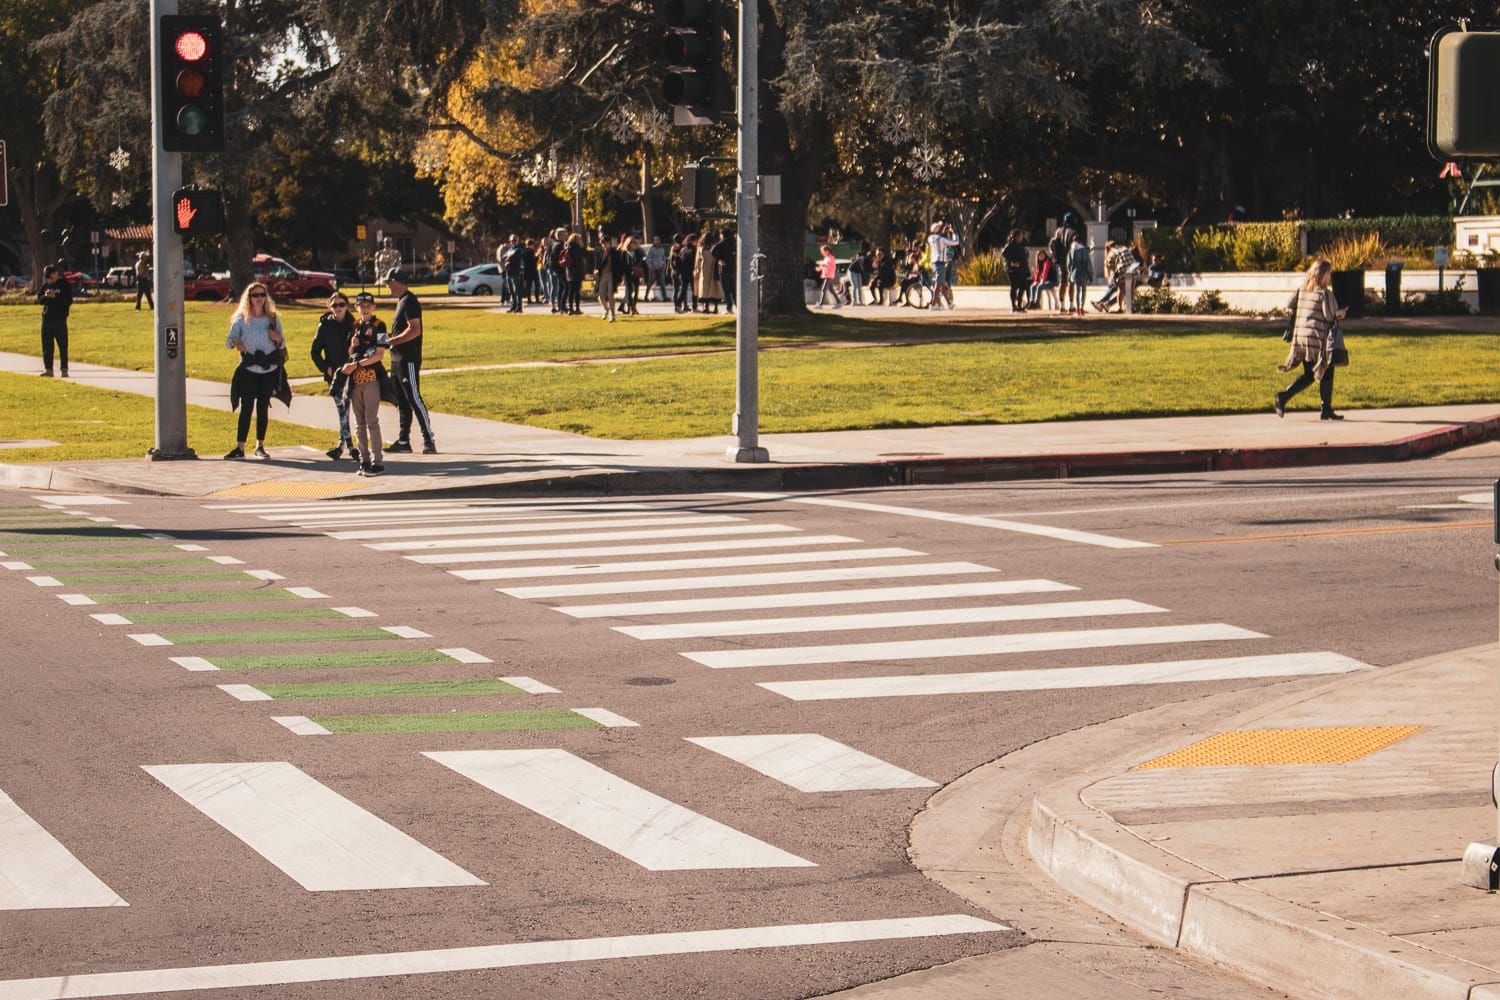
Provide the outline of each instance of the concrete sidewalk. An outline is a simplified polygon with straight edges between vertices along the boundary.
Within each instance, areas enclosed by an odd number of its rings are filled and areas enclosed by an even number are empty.
[[[763,465],[737,465],[724,458],[733,436],[660,441],[618,441],[453,415],[432,415],[440,455],[389,455],[384,478],[360,479],[352,462],[328,460],[320,451],[269,444],[272,461],[229,462],[218,458],[233,442],[188,442],[205,457],[197,461],[155,462],[139,459],[0,465],[0,485],[79,492],[111,491],[190,496],[221,494],[276,496],[414,496],[445,493],[660,493],[720,489],[832,489],[1114,474],[1180,472],[1404,460],[1483,440],[1500,433],[1500,403],[1347,412],[1345,421],[1320,422],[1315,409],[1292,410],[1280,421],[1269,411],[1263,414],[943,427],[761,435],[773,461]],[[152,396],[155,375],[74,362],[71,380],[82,384]],[[336,412],[327,396],[294,396],[290,412],[273,403],[273,418],[328,430],[330,446],[336,438]],[[229,389],[225,383],[188,379],[188,403],[227,411]],[[32,356],[0,353],[0,370],[34,374],[39,366]],[[381,424],[392,438],[396,414],[387,406]]]
[[[1237,969],[1254,979],[1299,997],[1495,1000],[1500,997],[1500,897],[1463,884],[1462,855],[1469,841],[1494,841],[1497,817],[1488,786],[1497,746],[1496,684],[1500,652],[1494,644],[1309,686],[1225,719],[1210,731],[1150,737],[1133,723],[1134,745],[1040,791],[1032,805],[1028,835],[1032,858],[1065,888],[1160,944]]]

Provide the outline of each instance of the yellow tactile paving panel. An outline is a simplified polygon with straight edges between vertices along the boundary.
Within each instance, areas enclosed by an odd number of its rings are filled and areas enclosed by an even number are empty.
[[[303,481],[272,481],[254,482],[214,492],[208,495],[215,497],[286,497],[319,499],[342,494],[358,489],[362,484],[357,481],[347,482]]]
[[[1342,727],[1262,730],[1220,733],[1139,765],[1131,770],[1189,767],[1324,764],[1347,763],[1369,755],[1421,730],[1422,726],[1388,726],[1384,727]]]

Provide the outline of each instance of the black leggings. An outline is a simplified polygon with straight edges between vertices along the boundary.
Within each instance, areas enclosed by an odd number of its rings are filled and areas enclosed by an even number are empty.
[[[1315,362],[1303,361],[1303,373],[1280,393],[1283,402],[1288,400],[1317,381],[1314,376]],[[1335,367],[1329,366],[1319,384],[1319,392],[1323,412],[1332,412],[1332,401]]]
[[[269,403],[279,385],[280,371],[278,369],[265,373],[244,372],[244,376],[253,381],[247,383],[246,388],[252,390],[241,399],[238,420],[237,442],[242,444],[246,441],[251,419],[252,404],[255,410],[256,426],[256,440],[263,442],[267,433],[269,418]]]

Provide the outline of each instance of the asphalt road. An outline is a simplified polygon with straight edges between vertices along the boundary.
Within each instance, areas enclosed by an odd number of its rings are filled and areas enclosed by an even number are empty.
[[[349,503],[79,498],[43,507],[47,496],[0,491],[6,694],[0,717],[0,998],[56,994],[60,975],[94,996],[178,989],[202,997],[807,997],[1029,943],[1001,914],[977,912],[914,870],[906,857],[906,828],[936,787],[1030,742],[1161,704],[1315,672],[1394,663],[1494,639],[1496,590],[1489,496],[1500,447],[1489,445],[1412,465],[773,496],[724,495],[602,500]]]

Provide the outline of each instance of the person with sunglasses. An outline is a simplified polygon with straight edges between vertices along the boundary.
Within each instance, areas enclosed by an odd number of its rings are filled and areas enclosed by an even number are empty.
[[[334,293],[328,301],[328,311],[321,317],[311,345],[311,359],[329,386],[338,414],[340,436],[337,444],[326,453],[330,459],[339,460],[347,446],[351,460],[359,463],[360,455],[351,438],[347,403],[348,375],[342,370],[349,359],[349,342],[355,328],[355,320],[347,298],[343,293]]]
[[[290,407],[291,396],[284,369],[285,339],[275,307],[264,284],[254,281],[245,290],[233,315],[225,346],[240,352],[240,363],[234,374],[230,389],[231,409],[239,409],[237,444],[224,458],[229,459],[244,459],[252,406],[255,410],[256,426],[255,457],[265,459],[270,457],[263,447],[269,420],[269,401],[274,396]]]
[[[361,462],[359,476],[378,476],[384,473],[379,407],[383,397],[394,400],[394,389],[381,361],[389,345],[386,325],[375,314],[375,297],[365,291],[354,296],[359,318],[347,346],[345,364],[339,369],[348,382],[347,404],[353,412],[358,440],[358,452],[351,445],[351,453],[359,455]]]

